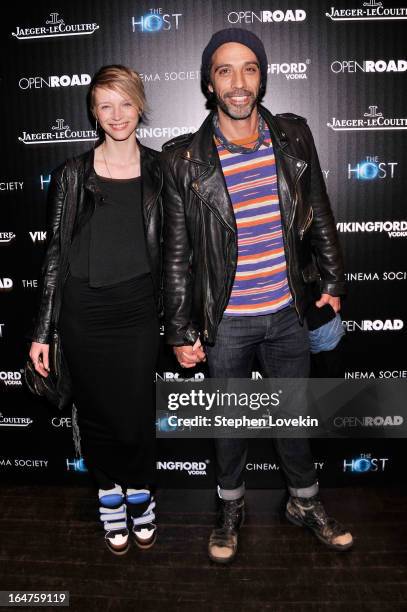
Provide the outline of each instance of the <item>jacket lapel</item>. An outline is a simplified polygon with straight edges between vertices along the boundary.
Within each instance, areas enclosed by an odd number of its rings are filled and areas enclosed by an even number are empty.
[[[274,150],[281,163],[281,171],[286,174],[286,179],[294,185],[303,171],[304,166],[306,166],[306,162],[292,154],[293,147],[293,143],[290,143],[286,134],[280,127],[277,122],[276,118],[263,107],[260,107],[260,112],[266,121],[270,130]]]
[[[183,153],[182,157],[196,166],[192,174],[196,177],[190,182],[190,188],[229,231],[236,232],[236,226],[235,217],[219,159],[213,137],[212,123],[213,113],[210,113],[193,139],[187,150]]]
[[[203,172],[191,183],[191,188],[221,222],[226,225],[230,231],[236,232],[236,224],[235,217],[219,159],[215,150],[216,159],[211,164],[207,164],[205,168],[202,168]]]
[[[294,218],[297,200],[296,193],[296,184],[307,166],[305,161],[291,153],[294,143],[290,142],[286,134],[280,127],[275,117],[265,108],[260,106],[259,110],[266,122],[270,130],[276,161],[276,168],[278,176],[278,185],[280,197],[280,208],[285,223],[286,229],[290,228]]]
[[[83,171],[83,183],[85,188],[95,194],[99,194],[100,192],[97,184],[96,175],[94,168],[94,149],[91,149],[84,158]]]
[[[159,169],[159,164],[158,160],[153,159],[152,155],[149,155],[145,147],[138,142],[140,150],[140,158],[142,182],[142,192],[143,214],[145,228],[147,228],[149,222],[150,216],[162,188],[162,175]]]

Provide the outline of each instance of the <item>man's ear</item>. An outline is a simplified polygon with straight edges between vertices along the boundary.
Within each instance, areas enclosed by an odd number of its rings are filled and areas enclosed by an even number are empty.
[[[208,85],[208,89],[212,94],[214,91],[213,87],[211,83],[209,83]]]

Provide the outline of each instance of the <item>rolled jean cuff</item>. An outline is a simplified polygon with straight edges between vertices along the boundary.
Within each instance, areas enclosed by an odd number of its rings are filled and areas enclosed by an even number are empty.
[[[289,492],[291,496],[295,497],[299,497],[307,499],[312,497],[318,494],[319,490],[319,485],[317,481],[315,483],[308,487],[300,488],[288,487]]]
[[[218,485],[217,489],[218,495],[220,498],[226,501],[230,501],[240,499],[245,493],[245,485],[244,482],[241,486],[235,489],[223,489]]]

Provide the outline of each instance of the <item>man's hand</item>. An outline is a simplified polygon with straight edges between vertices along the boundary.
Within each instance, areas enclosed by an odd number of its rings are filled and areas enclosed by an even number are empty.
[[[185,368],[191,368],[195,367],[198,363],[206,361],[206,356],[201,344],[199,337],[193,346],[188,345],[173,347],[174,353],[180,365]]]
[[[31,343],[31,347],[29,355],[33,363],[35,369],[42,377],[47,377],[49,372],[49,344],[44,344],[36,342]]]
[[[330,304],[333,309],[336,313],[340,311],[341,306],[340,301],[340,297],[335,297],[325,293],[323,293],[320,299],[315,303],[317,307],[321,307],[325,305],[326,304]]]

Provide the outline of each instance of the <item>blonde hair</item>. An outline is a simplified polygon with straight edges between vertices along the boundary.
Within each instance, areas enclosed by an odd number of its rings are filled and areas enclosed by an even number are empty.
[[[146,100],[144,86],[140,76],[136,71],[122,65],[108,65],[100,68],[93,77],[90,84],[88,94],[89,106],[92,113],[95,117],[95,88],[102,87],[116,91],[129,97],[139,111],[141,117],[146,109]]]

